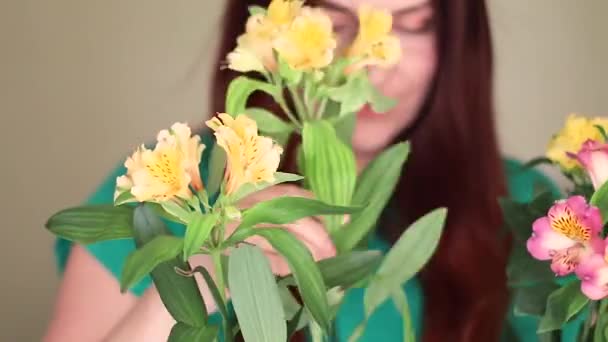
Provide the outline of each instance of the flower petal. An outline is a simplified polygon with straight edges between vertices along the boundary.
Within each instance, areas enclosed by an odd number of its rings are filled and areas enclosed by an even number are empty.
[[[573,246],[576,242],[553,230],[547,217],[543,217],[536,220],[533,225],[533,233],[527,242],[527,249],[534,258],[541,260],[547,260],[551,259],[555,251],[565,249]]]

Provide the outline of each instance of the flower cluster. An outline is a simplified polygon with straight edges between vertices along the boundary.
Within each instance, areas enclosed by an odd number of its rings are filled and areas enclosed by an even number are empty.
[[[228,68],[242,72],[257,71],[262,72],[267,71],[274,72],[277,68],[278,62],[275,56],[279,56],[293,69],[304,71],[316,70],[326,67],[333,61],[337,46],[331,18],[321,9],[304,6],[302,0],[273,0],[267,9],[255,11],[249,18],[246,24],[246,31],[237,39],[237,47],[227,55]],[[390,34],[392,26],[392,15],[386,11],[375,10],[367,6],[362,6],[359,11],[360,31],[346,55],[357,59],[357,68],[369,65],[389,66],[395,64],[401,56],[400,43],[398,38]]]
[[[193,136],[191,130],[186,124],[176,123],[168,130],[163,130],[158,134],[156,146],[151,150],[142,145],[125,161],[126,173],[116,179],[115,203],[119,204],[130,202],[164,202],[177,199],[190,200],[195,193],[204,190],[199,169],[202,153],[205,147],[197,135]],[[257,124],[245,115],[240,115],[235,118],[223,113],[216,118],[207,121],[207,125],[214,130],[218,145],[224,149],[227,155],[226,170],[226,193],[230,194],[246,183],[270,182],[274,180],[274,174],[278,167],[282,150],[272,139],[258,135]]]
[[[559,165],[564,171],[568,172],[580,166],[578,160],[571,157],[571,153],[576,153],[586,141],[590,140],[595,141],[599,141],[603,138],[598,126],[608,131],[608,119],[602,118],[589,118],[571,113],[568,117],[564,126],[561,131],[556,134],[550,142],[545,156]]]
[[[533,232],[527,243],[528,250],[533,257],[540,260],[551,260],[551,268],[556,275],[562,276],[574,273],[581,279],[583,293],[591,299],[598,300],[608,296],[608,239],[603,238],[604,223],[599,208],[589,204],[583,196],[575,195],[554,204],[546,216],[536,220],[533,225]],[[605,141],[603,129],[608,128],[608,120],[601,118],[587,118],[574,115],[569,115],[564,128],[552,140],[546,155],[568,173],[581,170],[586,173],[596,192],[608,179],[608,145]]]
[[[598,264],[598,258],[604,260],[604,252],[606,243],[601,236],[603,224],[599,209],[588,204],[583,196],[574,196],[565,200],[559,201],[551,207],[547,215],[536,220],[533,225],[533,232],[527,243],[528,250],[533,257],[540,260],[551,260],[551,268],[556,275],[564,276],[574,272],[582,279],[582,291],[591,299],[599,299],[608,295],[608,278],[602,277],[600,273],[605,272],[604,268],[608,269],[608,264]]]

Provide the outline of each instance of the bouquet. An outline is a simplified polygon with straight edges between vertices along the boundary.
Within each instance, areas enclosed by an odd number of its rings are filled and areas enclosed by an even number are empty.
[[[442,231],[447,210],[440,208],[421,218],[409,227],[386,255],[365,249],[364,243],[393,193],[409,151],[408,142],[402,142],[388,148],[358,174],[350,140],[357,112],[368,103],[379,113],[388,110],[395,101],[382,95],[369,81],[367,67],[389,67],[400,58],[399,40],[391,34],[391,17],[388,12],[363,6],[360,11],[360,33],[345,50],[337,46],[330,18],[320,9],[306,6],[300,0],[273,0],[268,8],[251,7],[246,29],[227,58],[227,68],[247,74],[232,79],[227,92],[224,112],[207,121],[206,125],[214,132],[215,142],[206,147],[185,123],[177,123],[159,133],[155,146],[140,146],[125,162],[127,173],[116,180],[114,205],[84,206],[62,210],[50,218],[47,224],[49,230],[60,237],[84,244],[113,239],[133,239],[137,247],[125,261],[120,282],[123,292],[149,274],[165,306],[176,322],[170,335],[169,341],[232,341],[239,333],[247,341],[286,341],[297,331],[306,329],[314,342],[331,338],[335,316],[345,292],[352,287],[365,287],[365,309],[367,318],[385,301],[391,300],[404,316],[405,333],[413,340],[414,332],[410,325],[408,303],[401,286],[417,273],[432,255]],[[305,245],[281,225],[312,216],[320,217],[337,250],[336,257],[316,262]],[[252,193],[285,182],[297,183],[314,193],[314,198],[282,196],[243,209],[237,204]],[[291,135],[300,135],[298,174],[278,172],[283,150],[281,146]],[[263,239],[288,262],[290,273],[284,276],[274,275],[261,249],[250,241],[252,237]],[[283,116],[266,108],[248,106],[248,99],[253,92],[265,92],[281,110]],[[194,274],[200,274],[211,291],[218,312],[210,314],[198,289]],[[215,273],[201,266],[192,268],[187,259],[198,254],[208,255],[213,261]],[[169,221],[180,223],[183,233],[175,235],[164,224]],[[365,329],[364,321],[350,338],[355,341]],[[209,161],[202,172],[201,159],[205,153]],[[221,316],[219,325],[209,315]]]
[[[512,231],[515,245],[507,270],[510,285],[514,288],[515,297],[514,310],[516,315],[529,315],[541,317],[538,332],[539,336],[549,341],[558,340],[565,326],[572,321],[582,321],[582,328],[577,334],[576,341],[608,341],[608,254],[606,234],[606,223],[608,219],[608,140],[608,118],[588,118],[574,114],[568,117],[564,127],[551,140],[545,157],[535,159],[530,165],[548,163],[557,166],[572,184],[564,198],[554,201],[554,194],[549,190],[541,190],[531,202],[524,204],[502,199],[502,205],[506,223]]]

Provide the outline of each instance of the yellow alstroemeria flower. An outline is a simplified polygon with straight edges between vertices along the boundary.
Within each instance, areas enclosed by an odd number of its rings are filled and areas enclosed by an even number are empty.
[[[269,6],[266,14],[257,14],[252,16],[247,20],[245,33],[238,37],[237,42],[237,47],[227,55],[228,67],[233,70],[242,72],[272,70],[276,69],[276,63],[273,52],[274,43],[277,38],[291,23],[299,13],[303,5],[303,1],[297,0],[273,0]]]
[[[299,13],[303,5],[304,1],[302,0],[273,0],[269,5],[267,11],[267,17],[273,24],[278,25],[289,25]]]
[[[184,166],[184,161],[179,150],[176,146],[164,143],[159,143],[154,150],[150,150],[142,146],[129,157],[125,163],[127,170],[127,175],[117,178],[117,189],[122,186],[122,190],[129,190],[134,197],[137,202],[160,202],[167,201],[175,197],[186,199],[191,198],[192,194],[189,188],[191,179]]]
[[[549,144],[546,153],[546,157],[560,165],[564,170],[569,171],[580,166],[579,162],[575,159],[569,156],[568,153],[572,153],[576,154],[581,148],[584,142],[588,140],[603,141],[603,138],[599,130],[594,126],[601,126],[608,132],[608,119],[604,118],[589,118],[574,114],[570,114],[568,117],[564,126],[552,139]]]
[[[333,29],[331,19],[320,9],[304,7],[288,28],[275,42],[274,47],[282,58],[293,68],[299,70],[306,70],[322,68],[330,64],[333,59],[334,53],[337,43],[333,33]]]
[[[157,137],[157,142],[175,146],[179,151],[181,155],[183,165],[191,180],[191,184],[194,189],[198,191],[203,188],[199,167],[202,155],[205,145],[201,144],[200,136],[196,135],[192,136],[191,128],[187,124],[181,123],[176,123],[172,125],[170,130],[164,130],[160,131]]]
[[[401,47],[399,38],[390,34],[392,29],[392,16],[390,12],[385,10],[374,9],[366,5],[364,5],[359,8],[358,14],[359,18],[359,31],[357,36],[348,51],[347,55],[351,57],[357,57],[362,59],[356,63],[355,68],[360,68],[369,65],[376,65],[382,67],[387,67],[395,64],[401,59]]]
[[[249,183],[270,182],[274,180],[274,175],[279,165],[282,148],[269,138],[258,135],[256,122],[245,115],[239,115],[235,118],[225,113],[221,113],[205,123],[215,132],[217,144],[225,150],[227,156],[226,181],[226,194],[233,194],[241,185]]]

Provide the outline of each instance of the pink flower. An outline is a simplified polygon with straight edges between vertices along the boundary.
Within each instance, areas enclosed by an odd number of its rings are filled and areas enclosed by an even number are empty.
[[[592,300],[599,300],[607,296],[608,296],[608,264],[603,254],[598,253],[594,253],[577,267],[576,274],[581,281],[581,290],[586,296]]]
[[[608,178],[608,144],[592,140],[587,140],[576,154],[569,153],[569,157],[576,159],[586,170],[592,182],[595,189],[598,189]]]
[[[541,260],[551,260],[551,268],[559,277],[573,272],[582,262],[595,253],[603,253],[604,244],[599,235],[602,229],[602,219],[598,208],[588,205],[584,197],[580,196],[574,196],[565,200],[559,201],[551,207],[547,215],[536,220],[533,225],[533,232],[527,243],[527,249],[534,258]]]

